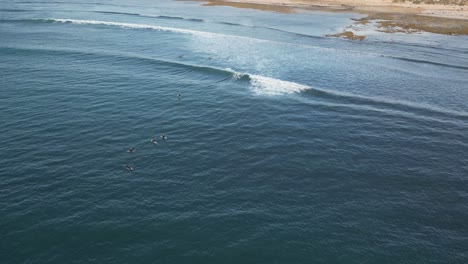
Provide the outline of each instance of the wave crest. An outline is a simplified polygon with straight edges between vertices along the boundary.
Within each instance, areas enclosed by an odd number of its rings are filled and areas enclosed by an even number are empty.
[[[67,19],[66,19],[47,19],[46,21],[62,23],[84,24],[85,25],[99,25],[116,26],[125,28],[146,29],[151,29],[161,31],[166,31],[180,33],[188,34],[201,33],[205,33],[203,32],[195,31],[176,28],[165,27],[153,25],[143,24],[138,24],[119,22],[104,21],[92,20]]]
[[[249,75],[251,87],[256,94],[269,95],[276,95],[298,93],[312,88],[311,87],[293,82],[276,79],[259,75]]]

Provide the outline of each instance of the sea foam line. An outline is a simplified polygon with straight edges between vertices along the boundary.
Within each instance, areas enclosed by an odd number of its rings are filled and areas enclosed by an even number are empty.
[[[249,79],[251,90],[252,88],[253,92],[259,95],[277,95],[297,93],[310,89],[312,89],[312,87],[294,82],[286,81],[265,76],[238,72],[229,68],[224,69],[224,70],[231,73],[233,79],[238,80],[242,79],[245,77]]]
[[[81,24],[88,25],[103,25],[116,26],[126,28],[147,29],[151,29],[161,31],[167,31],[179,33],[190,34],[202,34],[207,32],[205,32],[188,30],[176,28],[165,27],[153,25],[143,24],[139,24],[119,22],[104,21],[92,20],[67,19],[47,19],[54,22],[65,23]],[[215,32],[211,34],[216,34]]]
[[[259,43],[272,43],[278,45],[294,46],[312,49],[327,50],[336,52],[341,50],[333,48],[318,46],[301,44],[277,41],[265,39],[251,37],[210,32],[176,28],[153,25],[145,24],[139,24],[120,22],[105,21],[95,20],[67,19],[50,18],[48,19],[32,19],[38,21],[65,23],[79,24],[86,25],[100,25],[115,26],[123,28],[144,29],[150,29],[160,31],[179,33],[205,37],[233,38],[248,41],[253,41]],[[365,54],[360,52],[356,52],[360,54]]]
[[[104,21],[94,20],[66,19],[58,19],[52,18],[50,19],[46,19],[46,21],[49,21],[61,23],[69,23],[87,25],[100,25],[115,26],[124,28],[143,29],[150,29],[159,31],[179,33],[209,37],[213,37],[213,36],[225,38],[228,37],[234,37],[236,38],[259,42],[272,42],[272,41],[254,38],[242,36],[235,35],[231,35],[209,32],[176,28],[145,24],[139,24],[119,22]]]
[[[307,90],[312,88],[309,86],[293,82],[257,75],[249,74],[250,82],[252,90],[257,94],[266,95],[276,95],[287,94],[298,93]]]
[[[467,70],[468,68],[465,66],[446,64],[437,62],[423,60],[419,60],[412,58],[399,57],[391,55],[360,51],[319,46],[285,42],[281,42],[270,40],[236,35],[232,35],[210,32],[167,27],[145,24],[138,24],[119,22],[92,20],[68,19],[59,19],[52,18],[48,19],[33,19],[28,21],[43,21],[48,22],[71,23],[78,24],[101,25],[118,26],[124,28],[149,29],[171,32],[203,36],[207,37],[212,36],[210,37],[216,36],[224,38],[228,37],[242,39],[259,42],[260,43],[273,43],[281,45],[289,45],[307,48],[331,51],[334,52],[340,52],[351,53],[376,57],[381,57],[417,63],[431,64],[437,66],[454,68],[463,70]],[[148,16],[135,13],[129,13],[129,14],[141,16]],[[153,17],[157,17],[161,18],[166,16],[150,16]],[[1,21],[16,21],[14,20],[0,20]],[[98,13],[103,11],[94,11]],[[292,34],[298,34],[297,32]]]

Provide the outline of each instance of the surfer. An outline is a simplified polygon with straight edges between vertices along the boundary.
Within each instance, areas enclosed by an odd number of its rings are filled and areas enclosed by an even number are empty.
[[[151,139],[151,143],[154,144],[158,144],[158,143],[155,139]]]
[[[132,167],[127,164],[124,166],[127,170],[132,171],[133,171],[133,167]]]
[[[128,149],[129,154],[130,153],[133,153],[136,149],[132,147]]]

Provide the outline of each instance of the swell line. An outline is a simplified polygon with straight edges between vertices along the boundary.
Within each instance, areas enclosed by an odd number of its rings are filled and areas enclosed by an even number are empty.
[[[136,16],[140,16],[140,14],[136,13],[123,12],[109,11],[89,11],[89,12],[105,14],[114,14],[121,15]]]
[[[14,53],[24,53],[28,55],[41,54],[52,54],[60,56],[75,55],[82,57],[89,57],[95,59],[99,57],[110,58],[114,61],[121,60],[128,60],[132,59],[137,60],[141,62],[154,63],[161,65],[169,66],[186,69],[187,71],[191,71],[195,70],[197,71],[214,75],[218,75],[224,78],[228,77],[233,79],[235,76],[235,72],[229,69],[219,69],[219,68],[201,65],[196,65],[174,61],[140,56],[132,54],[131,55],[119,54],[115,54],[103,52],[85,52],[77,50],[61,49],[53,49],[31,48],[5,47],[0,47],[0,51],[5,52],[9,54]]]
[[[444,133],[449,135],[458,137],[458,144],[468,146],[467,142],[462,140],[464,138],[465,132],[468,127],[468,123],[463,123],[458,120],[422,115],[418,113],[408,112],[402,110],[386,108],[376,107],[369,105],[364,105],[350,104],[346,102],[337,102],[317,100],[299,100],[307,105],[312,107],[312,108],[335,113],[341,116],[347,116],[350,118],[365,118],[367,119],[372,118],[379,122],[395,122],[395,118],[416,124],[420,127],[421,126],[425,127],[424,131],[431,131],[439,133]],[[445,128],[442,132],[439,127],[435,128],[434,126],[435,122],[441,125]]]
[[[443,63],[430,61],[424,60],[415,59],[403,57],[392,56],[386,55],[381,55],[384,57],[388,58],[393,59],[410,62],[417,63],[426,64],[444,67],[458,69],[464,70],[468,70],[468,66],[466,66],[456,65]]]
[[[425,45],[414,43],[401,43],[403,42],[398,43],[394,42],[379,40],[374,40],[371,42],[376,43],[385,44],[393,46],[398,46],[408,48],[416,47],[419,48],[428,48],[446,51],[455,52],[466,54],[468,54],[468,49],[459,48],[455,48],[457,49],[441,46],[429,45]]]
[[[68,1],[70,2],[62,1],[19,1],[14,3],[19,4],[57,4],[76,5],[91,5],[108,6],[127,7],[140,7],[137,5],[128,5],[116,4],[108,3],[88,2],[78,2]]]
[[[128,55],[104,53],[96,53],[73,50],[51,49],[25,48],[9,47],[0,47],[0,52],[15,53],[26,53],[26,55],[33,55],[36,53],[52,53],[56,55],[62,56],[74,54],[82,57],[87,56],[94,59],[99,56],[109,57],[113,58],[113,61],[133,59],[150,63],[156,63],[159,65],[165,65],[184,69],[189,72],[194,71],[206,74],[220,76],[221,78],[220,82],[228,80],[239,81],[245,81],[249,83],[252,89],[256,94],[271,95],[277,95],[295,93],[301,92],[307,89],[311,89],[311,87],[293,82],[281,80],[269,77],[235,71],[230,68],[220,68],[203,65],[197,65],[161,59],[159,58],[154,58],[144,57],[132,54]]]
[[[254,41],[260,43],[272,43],[280,45],[297,46],[308,48],[318,49],[323,50],[327,50],[340,51],[336,49],[318,46],[299,44],[257,38],[237,35],[231,35],[219,33],[176,28],[160,26],[156,25],[144,24],[139,24],[120,22],[93,20],[69,19],[50,18],[46,19],[15,19],[0,20],[2,22],[17,22],[32,23],[36,22],[43,23],[61,23],[68,24],[66,23],[81,25],[95,25],[114,26],[123,28],[138,29],[150,29],[158,31],[178,33],[194,35],[196,36],[209,37],[232,38],[248,40],[249,41]]]
[[[163,19],[176,20],[182,20],[196,22],[207,22],[203,19],[197,18],[188,18],[179,16],[157,15],[152,15],[136,13],[125,12],[113,11],[105,11],[97,10],[99,11],[91,10],[93,11],[79,10],[67,10],[55,9],[57,10],[51,9],[32,10],[18,9],[0,9],[0,11],[11,12],[26,12],[49,11],[57,11],[80,12],[89,12],[103,14],[123,15],[130,16],[135,16],[147,18]],[[225,22],[221,21],[213,21],[214,23],[233,26],[251,28],[258,28],[270,30],[307,38],[322,39],[326,38],[322,36],[316,36],[298,33],[280,29],[270,27],[260,26],[250,26],[238,23]]]
[[[205,22],[205,20],[204,19],[192,18],[188,18],[177,16],[157,15],[148,15],[136,13],[119,12],[113,11],[89,11],[94,13],[109,14],[122,15],[135,16],[149,18],[163,19],[176,20],[183,20],[195,22]]]
[[[260,95],[266,95],[270,96],[297,93],[302,93],[306,96],[311,96],[315,98],[322,98],[328,101],[336,101],[341,105],[348,107],[357,107],[363,109],[373,109],[373,111],[383,111],[387,113],[392,113],[400,116],[409,114],[425,119],[442,122],[451,122],[446,118],[461,120],[468,122],[468,113],[446,109],[434,106],[384,98],[359,95],[327,89],[323,89],[290,81],[254,74],[240,72],[227,68],[223,69],[204,65],[195,65],[176,61],[172,61],[156,58],[151,58],[139,56],[132,54],[128,55],[122,54],[96,53],[87,52],[72,50],[50,49],[24,48],[8,47],[1,47],[0,52],[17,53],[23,52],[27,55],[34,55],[34,53],[53,53],[60,56],[65,55],[75,54],[79,56],[88,56],[93,59],[99,56],[110,57],[114,59],[112,61],[133,59],[149,63],[155,63],[159,65],[165,65],[184,69],[189,72],[194,71],[206,74],[220,76],[220,78],[217,82],[231,81],[247,82],[254,93]]]
[[[0,9],[0,12],[21,12],[36,11],[34,10],[18,9]]]
[[[423,116],[431,116],[441,118],[453,118],[465,121],[468,121],[468,112],[456,111],[447,109],[429,105],[400,100],[396,100],[379,97],[366,96],[343,92],[315,88],[308,91],[305,93],[315,97],[319,97],[338,101],[356,105],[365,105],[380,108],[392,109],[393,110],[405,112],[409,112]]]
[[[0,20],[5,22],[31,22],[54,23],[69,23],[81,25],[97,25],[114,26],[123,28],[142,29],[150,29],[160,31],[177,33],[188,34],[197,36],[208,37],[234,38],[265,43],[272,43],[286,45],[298,46],[323,50],[327,50],[347,52],[351,52],[366,55],[383,57],[387,58],[416,63],[420,63],[462,70],[468,70],[468,67],[459,65],[455,65],[437,62],[407,58],[382,54],[349,50],[342,50],[319,46],[315,46],[285,42],[280,42],[271,40],[235,35],[230,35],[219,33],[201,31],[177,28],[167,27],[155,25],[118,22],[93,20],[67,19],[57,19],[52,18],[48,19],[31,19],[9,20]]]
[[[118,22],[91,20],[67,19],[56,19],[52,18],[50,19],[34,19],[28,21],[36,21],[50,23],[69,23],[81,25],[98,25],[115,26],[124,28],[141,29],[150,29],[160,31],[179,33],[185,34],[206,36],[233,37],[252,40],[262,42],[272,42],[272,41],[254,38],[242,36],[232,35],[228,35],[219,33],[199,31],[186,29],[167,27],[155,25],[143,24],[139,24]]]
[[[225,25],[241,27],[254,28],[258,28],[265,29],[278,32],[289,34],[294,36],[298,36],[306,38],[319,39],[326,39],[326,37],[320,36],[316,36],[305,34],[289,31],[271,27],[259,26],[250,26],[238,23],[228,22],[216,22],[216,23]]]

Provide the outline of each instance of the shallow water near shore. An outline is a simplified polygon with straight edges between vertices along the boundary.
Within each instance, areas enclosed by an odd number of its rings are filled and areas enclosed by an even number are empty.
[[[195,2],[165,1],[114,1],[100,3],[44,1],[2,2],[0,10],[0,200],[0,263],[407,263],[467,263],[468,214],[468,37],[425,33],[409,35],[374,32],[361,42],[324,37],[338,32],[363,15],[348,13],[305,12],[286,14],[225,7],[205,7]],[[137,148],[133,154],[126,151],[131,147]],[[125,170],[126,163],[135,170]]]

